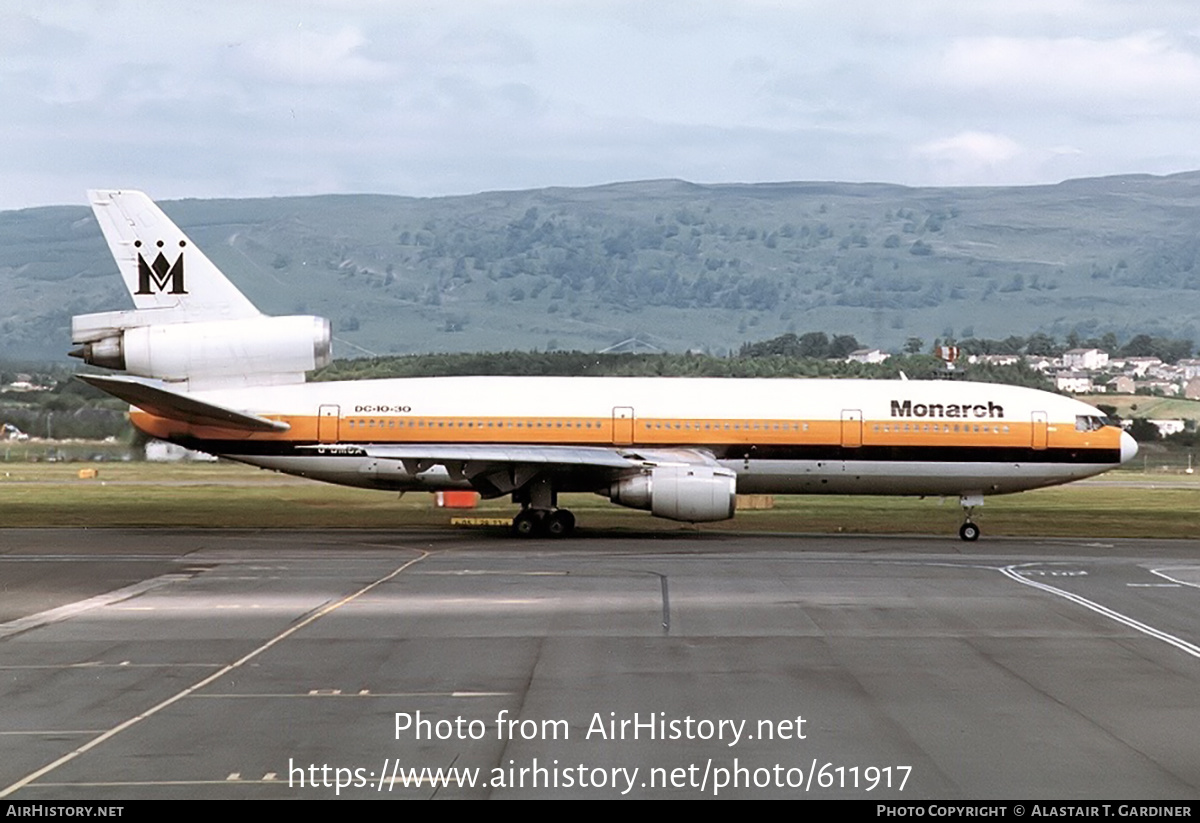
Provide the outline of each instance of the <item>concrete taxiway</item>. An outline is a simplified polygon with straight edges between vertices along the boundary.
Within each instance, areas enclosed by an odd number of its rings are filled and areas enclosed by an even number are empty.
[[[492,532],[66,530],[0,530],[0,796],[18,800],[177,798],[516,797],[1196,798],[1200,791],[1200,542],[989,539],[710,534],[588,534],[566,542],[523,542]]]

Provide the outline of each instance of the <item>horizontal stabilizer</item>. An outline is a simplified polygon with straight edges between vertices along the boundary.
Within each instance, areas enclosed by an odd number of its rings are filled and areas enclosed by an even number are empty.
[[[172,391],[153,381],[130,377],[80,374],[79,379],[127,402],[153,415],[194,425],[208,426],[252,432],[281,432],[290,429],[289,424],[198,400],[194,397]]]

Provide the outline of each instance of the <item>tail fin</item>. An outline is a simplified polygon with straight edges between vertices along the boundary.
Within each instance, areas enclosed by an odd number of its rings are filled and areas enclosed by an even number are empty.
[[[329,320],[311,316],[268,317],[260,312],[146,195],[133,191],[89,191],[92,206],[136,309],[73,316],[72,337],[78,348],[69,353],[93,365],[172,383],[186,391],[238,386],[274,385],[304,382],[306,372],[327,364],[332,357]],[[109,381],[99,387],[125,398],[111,387],[126,387],[129,381]]]
[[[93,190],[88,193],[94,213],[128,290],[138,310],[162,310],[171,316],[167,322],[187,322],[240,319],[259,316],[260,312],[145,194],[137,191]]]

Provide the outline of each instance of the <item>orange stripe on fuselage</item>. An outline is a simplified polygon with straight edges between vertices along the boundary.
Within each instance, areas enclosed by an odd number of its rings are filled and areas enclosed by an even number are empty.
[[[584,445],[613,445],[615,425],[610,417],[457,417],[352,415],[338,419],[336,442],[345,443],[509,443]],[[841,445],[844,421],[833,420],[663,418],[635,418],[632,439],[635,445],[662,446],[692,446],[746,444],[783,445]],[[996,421],[978,422],[908,422],[891,420],[865,420],[862,425],[863,446],[890,446],[1029,447],[1034,432],[1031,422]],[[185,437],[208,440],[310,443],[318,442],[318,417],[314,415],[267,415],[291,425],[287,432],[254,433],[208,426],[196,426],[134,410],[129,414],[134,425],[151,436],[166,439]],[[1120,449],[1120,430],[1114,427],[1085,432],[1077,431],[1072,423],[1059,423],[1048,426],[1048,445],[1053,448]]]

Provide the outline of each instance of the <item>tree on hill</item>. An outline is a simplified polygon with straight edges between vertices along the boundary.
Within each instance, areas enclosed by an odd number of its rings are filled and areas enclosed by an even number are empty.
[[[1133,418],[1131,424],[1127,430],[1133,438],[1139,442],[1154,442],[1159,440],[1161,436],[1159,428],[1145,418]]]

